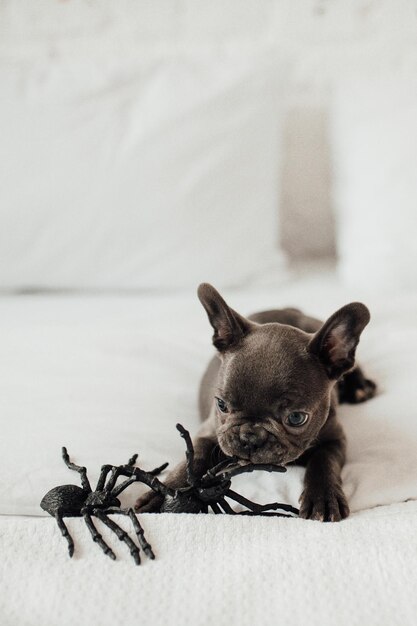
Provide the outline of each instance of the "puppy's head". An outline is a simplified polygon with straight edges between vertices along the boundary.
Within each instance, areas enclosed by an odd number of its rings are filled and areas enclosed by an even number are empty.
[[[231,309],[217,291],[210,284],[201,284],[197,293],[214,330],[213,344],[217,348],[221,363],[215,395],[216,429],[219,444],[224,453],[256,463],[276,463],[284,465],[300,457],[313,443],[329,415],[332,389],[336,381],[354,365],[355,352],[362,331],[369,321],[369,310],[361,303],[350,303],[332,315],[316,334],[310,334],[291,326],[277,323],[258,324],[247,319]]]

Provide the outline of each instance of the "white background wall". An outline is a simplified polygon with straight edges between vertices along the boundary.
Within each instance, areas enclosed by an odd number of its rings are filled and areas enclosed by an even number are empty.
[[[0,52],[1,56],[30,54],[34,47],[40,53],[52,59],[58,52],[77,45],[79,52],[87,55],[91,46],[102,45],[105,55],[129,55],[132,48],[173,46],[201,47],[212,42],[228,46],[259,43],[275,47],[285,66],[286,88],[285,156],[282,176],[283,246],[295,256],[333,255],[335,250],[331,195],[332,168],[329,129],[329,120],[333,90],[345,75],[364,70],[375,73],[386,67],[400,67],[415,62],[414,50],[417,40],[417,2],[410,0],[212,0],[74,0],[70,2],[47,0],[4,0],[0,5]]]

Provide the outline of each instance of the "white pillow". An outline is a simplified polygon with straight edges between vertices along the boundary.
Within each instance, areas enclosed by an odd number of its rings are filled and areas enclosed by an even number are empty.
[[[258,277],[267,268],[281,269],[282,256],[278,249],[278,178],[280,147],[280,76],[271,52],[253,47],[207,47],[188,50],[180,46],[130,48],[128,57],[101,51],[102,41],[89,40],[87,48],[76,38],[50,53],[40,52],[36,41],[4,48],[0,58],[0,160],[3,168],[0,189],[0,288],[174,288],[193,287],[202,280],[211,280],[219,286],[234,286]]]
[[[336,94],[333,121],[333,142],[335,162],[335,201],[338,219],[338,239],[341,275],[349,283],[384,290],[402,288],[417,288],[417,248],[415,240],[417,232],[417,77],[415,71],[394,74],[393,72],[380,77],[368,76],[344,81]]]

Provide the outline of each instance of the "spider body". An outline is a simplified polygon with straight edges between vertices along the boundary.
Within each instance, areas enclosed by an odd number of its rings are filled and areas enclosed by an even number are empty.
[[[54,517],[59,513],[61,513],[63,517],[75,517],[79,516],[88,495],[88,493],[83,488],[70,484],[53,488],[45,495],[40,504],[41,508]]]
[[[94,509],[106,509],[110,507],[120,508],[121,504],[119,499],[113,496],[112,493],[104,490],[91,492],[78,486],[70,484],[53,488],[45,495],[40,504],[41,508],[51,515],[55,517],[58,511],[62,511],[63,517],[77,517],[81,515],[85,512],[92,514]]]
[[[73,470],[80,474],[82,487],[70,484],[54,487],[43,498],[40,504],[41,508],[55,518],[63,536],[67,540],[69,554],[72,558],[74,551],[74,544],[63,518],[68,517],[83,517],[94,541],[98,544],[105,554],[114,560],[116,556],[109,546],[105,542],[92,520],[93,515],[99,519],[115,533],[117,537],[127,545],[136,564],[140,564],[139,548],[121,527],[108,517],[108,514],[120,514],[128,516],[131,520],[140,546],[149,558],[154,559],[154,554],[150,545],[146,540],[143,530],[132,508],[122,509],[120,500],[117,496],[132,483],[139,479],[139,475],[132,477],[132,470],[137,458],[137,454],[133,455],[126,465],[117,466],[107,465],[102,466],[96,489],[92,490],[85,467],[78,466],[71,462],[66,448],[62,448],[62,457],[68,468]],[[139,469],[141,478],[150,485],[157,474],[165,468],[167,464],[148,472]],[[131,476],[128,480],[116,485],[119,476]]]
[[[115,507],[117,508],[121,506],[120,500],[112,495],[104,491],[99,492],[93,492],[87,495],[84,506],[86,509],[97,508],[102,508]]]

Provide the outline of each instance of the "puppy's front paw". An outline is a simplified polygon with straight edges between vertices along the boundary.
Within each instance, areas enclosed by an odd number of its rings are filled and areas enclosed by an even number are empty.
[[[159,513],[164,500],[163,496],[151,490],[149,490],[139,497],[135,504],[135,511],[142,513]]]
[[[334,485],[330,485],[326,487],[319,487],[307,486],[302,493],[300,497],[300,518],[309,519],[325,522],[331,521],[332,522],[339,521],[349,516],[349,509],[346,498],[341,487]]]

